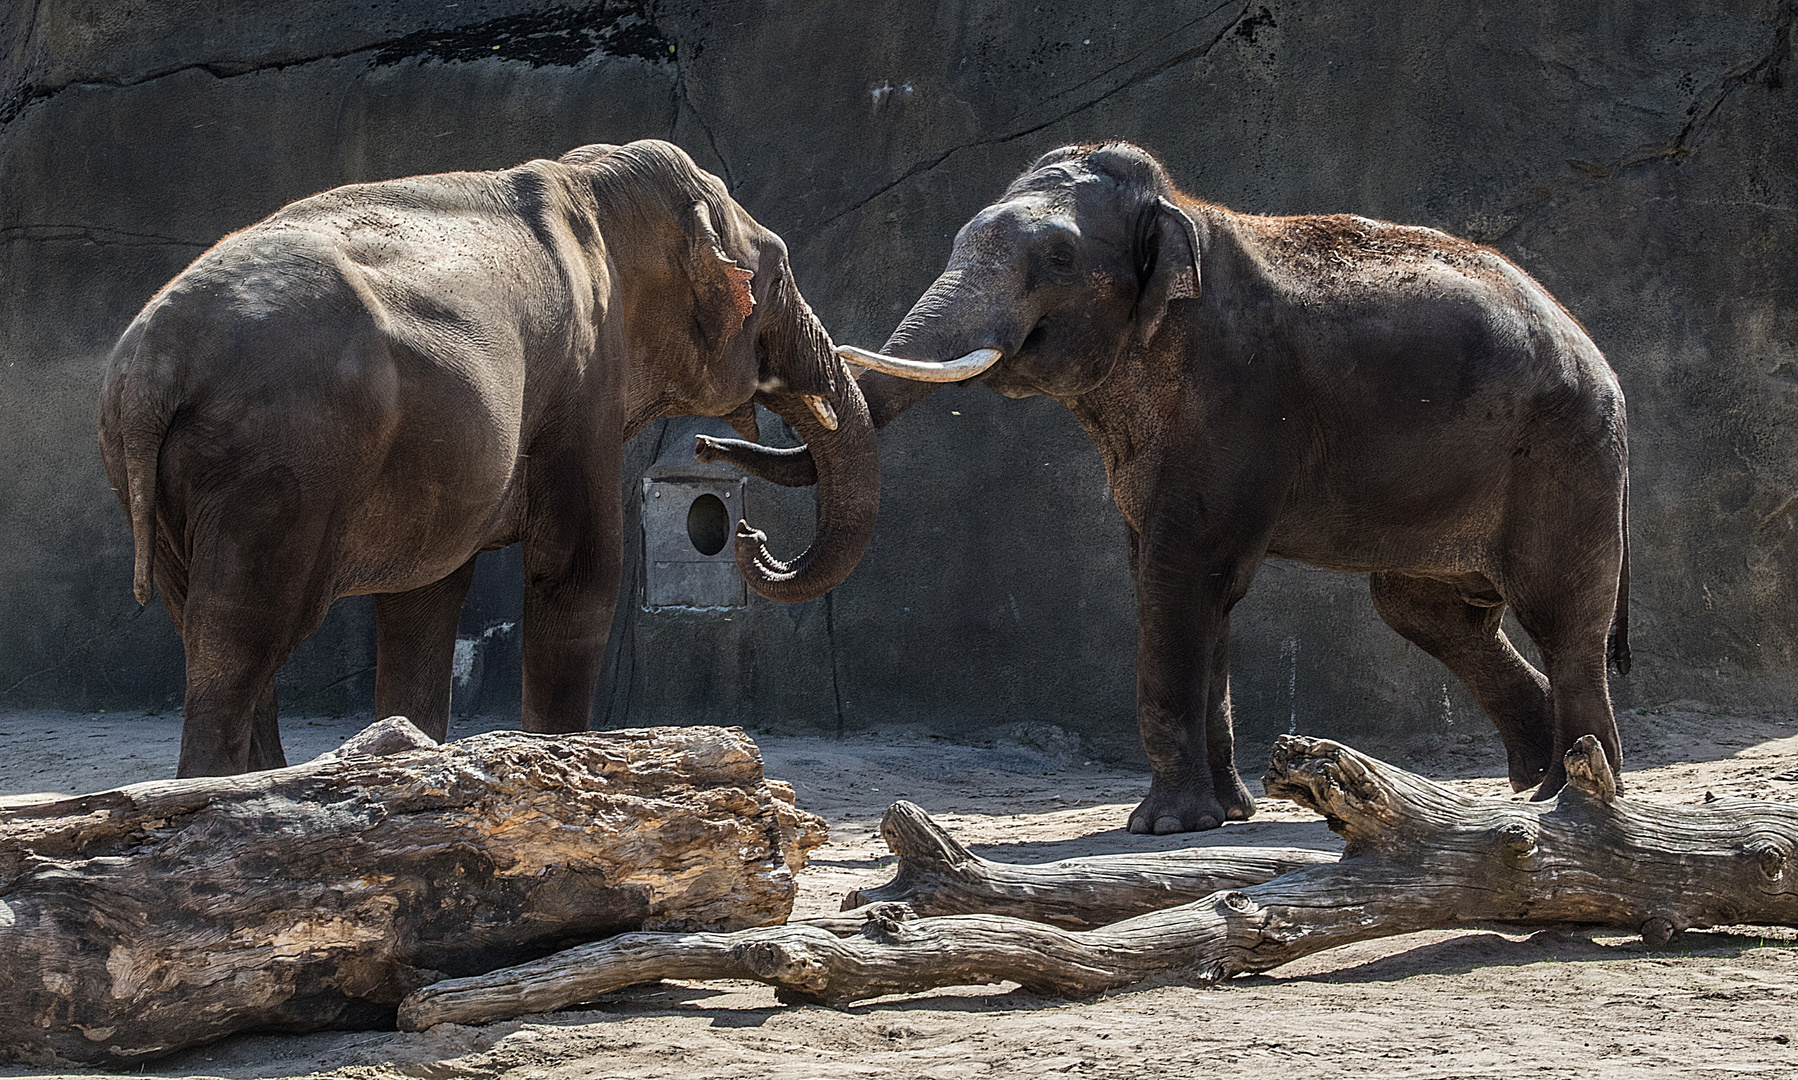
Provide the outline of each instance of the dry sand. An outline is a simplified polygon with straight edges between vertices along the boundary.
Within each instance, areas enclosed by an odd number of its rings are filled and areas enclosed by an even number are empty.
[[[1159,984],[1074,1003],[1027,994],[1008,984],[889,997],[843,1009],[780,1006],[769,988],[738,982],[671,982],[632,988],[575,1010],[476,1027],[444,1026],[424,1033],[356,1032],[240,1037],[161,1060],[144,1071],[159,1076],[403,1078],[722,1077],[785,1080],[940,1077],[1434,1077],[1798,1077],[1798,942],[1791,931],[1740,927],[1687,933],[1659,950],[1616,932],[1523,934],[1483,928],[1417,934],[1348,946],[1214,989]],[[1119,827],[1147,777],[1085,760],[1055,733],[1021,731],[1023,743],[973,748],[902,731],[839,739],[761,737],[769,774],[793,781],[801,805],[826,817],[833,835],[802,876],[796,915],[834,911],[846,889],[886,881],[892,861],[875,831],[881,812],[896,797],[917,802],[983,855],[1016,861],[1225,843],[1339,847],[1318,818],[1287,803],[1262,799],[1256,819],[1195,837],[1131,837]],[[1798,718],[1718,716],[1674,706],[1622,716],[1631,797],[1694,804],[1708,792],[1788,801],[1798,797]],[[0,713],[0,794],[89,791],[172,774],[180,726],[173,716]],[[1488,729],[1415,747],[1362,745],[1365,750],[1477,794],[1509,797],[1496,736]],[[346,720],[286,720],[288,758],[296,762],[333,747],[360,725]],[[492,726],[459,720],[452,738]],[[1263,748],[1244,748],[1240,760],[1251,764]]]

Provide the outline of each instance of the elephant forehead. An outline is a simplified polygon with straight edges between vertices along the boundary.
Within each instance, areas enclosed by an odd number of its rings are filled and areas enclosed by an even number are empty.
[[[1056,234],[1071,241],[1080,238],[1081,229],[1072,207],[1064,200],[1025,196],[1009,198],[984,209],[963,230],[963,240],[985,246],[1028,243]]]
[[[1053,200],[1065,206],[1077,198],[1084,202],[1096,198],[1114,198],[1125,194],[1135,186],[1130,179],[1097,167],[1086,159],[1077,159],[1052,164],[1019,177],[1007,191],[1007,197],[1035,195]]]

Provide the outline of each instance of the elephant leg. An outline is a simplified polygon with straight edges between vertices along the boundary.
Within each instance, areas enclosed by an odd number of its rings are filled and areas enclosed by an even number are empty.
[[[1455,586],[1440,581],[1390,572],[1370,574],[1371,593],[1376,610],[1388,626],[1447,666],[1473,696],[1496,726],[1507,751],[1509,778],[1514,790],[1523,790],[1538,783],[1550,768],[1555,748],[1554,715],[1548,680],[1518,653],[1502,629],[1503,605],[1483,606],[1467,603]]]
[[[1248,588],[1261,552],[1218,558],[1236,538],[1219,529],[1209,534],[1175,528],[1145,529],[1138,556],[1138,726],[1152,770],[1149,795],[1130,815],[1128,826],[1132,833],[1169,833],[1213,829],[1232,817],[1247,817],[1254,807],[1233,765],[1233,733],[1228,700],[1228,611]]]
[[[1208,704],[1206,715],[1206,746],[1213,790],[1227,820],[1246,820],[1254,814],[1254,801],[1243,782],[1234,764],[1233,710],[1230,696],[1228,651],[1229,623],[1227,614],[1222,621],[1221,631],[1212,651]]]
[[[1591,734],[1599,740],[1615,773],[1621,771],[1621,743],[1609,697],[1607,662],[1608,638],[1615,605],[1615,569],[1610,581],[1560,581],[1559,586],[1518,596],[1514,606],[1520,623],[1535,641],[1543,659],[1553,707],[1553,749],[1547,772],[1533,798],[1542,801],[1555,796],[1565,784],[1564,757],[1581,736]]]
[[[1556,460],[1558,467],[1527,471],[1515,499],[1531,513],[1510,528],[1511,543],[1498,585],[1540,653],[1553,707],[1553,750],[1547,771],[1533,798],[1539,801],[1554,797],[1565,784],[1565,756],[1579,738],[1592,734],[1603,748],[1614,771],[1621,771],[1621,744],[1610,702],[1607,666],[1610,633],[1615,617],[1624,557],[1624,462],[1614,446],[1560,454],[1548,444],[1539,460]]]
[[[329,606],[330,597],[290,597],[288,603],[275,602],[248,589],[230,588],[235,582],[208,582],[207,587],[193,589],[182,606],[182,633],[186,662],[187,689],[178,776],[226,775],[285,766],[276,713],[275,674],[296,646],[319,627]]]
[[[523,686],[522,726],[526,732],[559,733],[586,731],[619,591],[621,564],[621,440],[614,434],[608,449],[602,446],[582,460],[542,461],[533,456],[529,498],[533,516],[523,545],[526,581],[522,618]]]
[[[329,517],[295,499],[260,500],[268,484],[251,490],[214,493],[218,505],[240,508],[235,515],[205,518],[187,550],[158,569],[158,584],[182,637],[186,662],[186,697],[178,776],[228,775],[285,765],[278,724],[274,677],[296,647],[319,629],[335,597],[331,569],[323,563]]]
[[[247,771],[259,771],[286,767],[287,763],[279,734],[275,679],[272,672],[266,680],[251,713]],[[175,626],[185,637],[184,622],[186,606],[187,574],[179,553],[165,539],[155,564],[156,588]],[[184,724],[183,745],[187,744],[187,729]]]
[[[1211,773],[1213,794],[1222,808],[1225,820],[1246,820],[1254,814],[1254,802],[1234,764],[1233,709],[1230,694],[1228,670],[1228,649],[1229,627],[1226,615],[1218,640],[1212,649],[1209,689],[1205,726],[1207,764]],[[1140,560],[1140,534],[1126,524],[1128,562],[1133,582],[1137,576]]]
[[[274,675],[271,673],[257,699],[252,713],[249,752],[249,771],[260,771],[287,767],[287,763],[279,732],[277,694]]]
[[[464,598],[473,576],[475,560],[472,556],[463,566],[437,582],[402,593],[378,594],[375,598],[377,627],[376,716],[406,715],[422,732],[441,742],[447,739],[456,628]]]
[[[1207,712],[1214,695],[1214,656],[1224,649],[1221,613],[1212,605],[1167,595],[1165,583],[1139,587],[1138,727],[1151,768],[1151,787],[1146,799],[1129,815],[1129,832],[1165,834],[1216,828],[1224,822],[1227,813],[1217,789],[1212,761],[1212,731]]]

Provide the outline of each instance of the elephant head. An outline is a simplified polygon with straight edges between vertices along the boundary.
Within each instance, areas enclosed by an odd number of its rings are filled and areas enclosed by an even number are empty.
[[[783,240],[757,222],[727,194],[723,184],[671,144],[649,139],[621,147],[583,146],[561,160],[592,170],[595,196],[614,211],[636,207],[633,242],[668,253],[624,299],[632,359],[629,394],[632,430],[660,415],[723,416],[748,439],[756,438],[755,403],[777,413],[803,436],[815,463],[818,532],[810,546],[789,563],[769,553],[764,535],[740,520],[735,538],[736,563],[755,592],[776,601],[795,602],[817,597],[840,583],[856,565],[871,536],[879,501],[879,475],[874,433],[867,406],[826,331],[795,286]],[[698,455],[708,461],[706,438]]]
[[[877,424],[882,426],[938,386],[977,377],[1008,397],[1046,395],[1066,401],[1102,384],[1127,346],[1147,343],[1160,329],[1170,301],[1199,295],[1201,227],[1176,201],[1178,197],[1159,161],[1128,144],[1066,147],[1042,156],[995,202],[976,214],[957,234],[947,268],[914,305],[879,353],[845,347],[844,359],[879,372],[861,381]]]
[[[1042,157],[958,232],[947,268],[913,306],[879,353],[845,346],[838,351],[848,363],[873,370],[858,381],[878,430],[941,385],[978,379],[1009,397],[1047,395],[1066,401],[1102,384],[1125,349],[1149,342],[1160,330],[1170,302],[1199,295],[1203,224],[1182,208],[1162,165],[1146,152],[1126,143],[1058,148]],[[811,482],[813,467],[803,451],[780,451],[720,440],[713,453],[775,483],[799,485]]]

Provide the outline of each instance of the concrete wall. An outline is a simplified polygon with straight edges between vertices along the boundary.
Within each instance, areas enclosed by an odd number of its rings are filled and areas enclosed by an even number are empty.
[[[1798,186],[1791,0],[1477,3],[1250,0],[1245,4],[741,2],[545,4],[528,0],[230,3],[49,0],[0,9],[0,707],[180,706],[181,653],[165,614],[131,603],[128,528],[101,474],[92,431],[99,361],[145,298],[213,241],[295,198],[340,183],[445,169],[501,167],[583,143],[657,136],[679,142],[790,244],[801,287],[840,341],[876,345],[941,266],[955,229],[1041,151],[1068,142],[1126,137],[1159,151],[1185,190],[1245,211],[1348,212],[1439,227],[1497,247],[1539,278],[1584,322],[1621,376],[1631,411],[1635,672],[1616,689],[1621,705],[1691,698],[1738,710],[1789,710],[1798,686],[1798,424]],[[634,548],[596,724],[732,721],[792,731],[920,722],[965,737],[997,723],[1047,719],[1128,753],[1133,738],[1133,609],[1118,522],[1095,453],[1060,407],[974,389],[943,391],[883,434],[884,502],[875,542],[854,578],[821,601],[717,611],[643,611],[640,548]],[[1246,734],[1486,726],[1445,672],[1378,623],[1360,579],[1270,563],[1237,613],[1233,680]],[[289,711],[371,708],[371,607],[348,601],[282,676]],[[487,555],[463,619],[466,637],[487,636],[460,707],[515,711],[516,552]],[[747,496],[751,516],[793,551],[809,534],[809,496],[756,484]],[[631,447],[626,486],[634,516],[640,474],[684,455],[698,421],[658,423]]]

